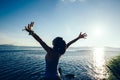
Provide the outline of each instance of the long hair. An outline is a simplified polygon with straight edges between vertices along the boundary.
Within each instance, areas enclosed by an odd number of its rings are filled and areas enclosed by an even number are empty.
[[[61,55],[65,53],[66,47],[66,42],[62,39],[64,38],[58,37],[57,37],[53,40],[52,45],[53,43],[53,48],[55,51],[60,53]]]

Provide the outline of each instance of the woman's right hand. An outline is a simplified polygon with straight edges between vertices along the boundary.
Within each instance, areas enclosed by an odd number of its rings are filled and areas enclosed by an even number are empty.
[[[86,33],[83,33],[81,31],[78,37],[78,38],[82,38],[86,39],[87,35]]]

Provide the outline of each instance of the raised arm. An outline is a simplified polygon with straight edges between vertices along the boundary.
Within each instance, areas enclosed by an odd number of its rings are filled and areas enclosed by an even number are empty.
[[[30,25],[29,23],[27,27],[25,25],[25,29],[28,33],[29,31],[29,35],[33,36],[34,39],[37,40],[46,51],[49,52],[51,51],[51,49],[39,36],[35,33],[34,32],[32,29],[34,23],[32,21]]]
[[[51,50],[51,49],[39,36],[35,33],[30,34],[38,41],[45,50],[49,53]]]
[[[81,32],[78,37],[74,39],[68,43],[67,42],[66,49],[72,44],[78,40],[82,38],[86,39],[87,35],[88,34],[84,33]]]

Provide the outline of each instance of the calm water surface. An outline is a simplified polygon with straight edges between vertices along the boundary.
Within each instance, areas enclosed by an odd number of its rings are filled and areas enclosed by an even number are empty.
[[[79,80],[101,80],[106,78],[109,76],[107,72],[106,63],[109,59],[110,61],[111,57],[113,57],[119,55],[120,55],[120,49],[112,48],[69,48],[69,49],[61,58],[59,63],[59,67],[63,68],[62,69],[63,75],[70,74],[75,74],[75,75],[78,79]],[[42,48],[26,47],[7,47],[1,48],[0,46],[0,80],[39,80],[44,76],[45,70],[45,62],[44,58],[46,53]]]

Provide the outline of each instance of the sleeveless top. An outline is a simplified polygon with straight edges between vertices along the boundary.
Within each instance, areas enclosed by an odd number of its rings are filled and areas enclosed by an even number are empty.
[[[46,64],[46,66],[45,77],[49,78],[53,78],[60,77],[60,75],[58,71],[58,67],[59,59],[59,54],[56,52],[51,53],[53,54],[53,59],[51,60],[50,61],[45,58]]]

